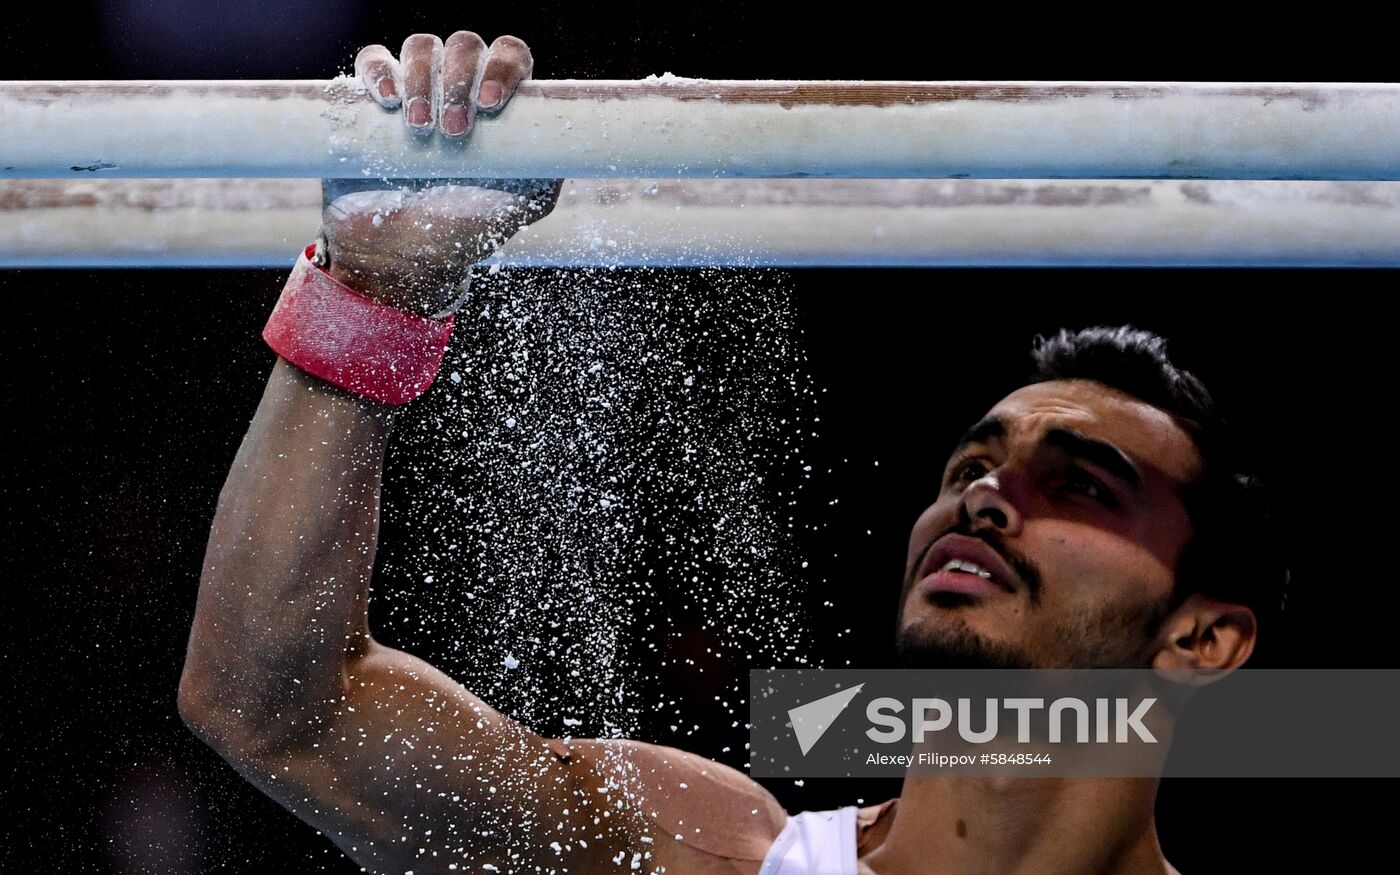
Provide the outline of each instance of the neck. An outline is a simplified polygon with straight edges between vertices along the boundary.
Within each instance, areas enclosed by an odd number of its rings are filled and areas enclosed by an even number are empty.
[[[1088,873],[1107,875],[1175,872],[1162,856],[1154,825],[1153,808],[1159,781],[1154,778],[944,778],[907,777],[886,833],[863,860],[869,870],[884,875],[911,873]]]

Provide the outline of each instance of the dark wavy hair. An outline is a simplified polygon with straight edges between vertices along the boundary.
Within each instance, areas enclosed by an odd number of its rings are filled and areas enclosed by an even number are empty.
[[[1261,628],[1283,609],[1290,574],[1277,530],[1270,490],[1252,469],[1244,440],[1221,416],[1209,391],[1195,375],[1175,365],[1167,355],[1167,341],[1158,335],[1128,326],[1100,326],[1036,337],[1031,354],[1035,366],[1030,383],[1074,379],[1094,381],[1127,394],[1169,413],[1191,435],[1204,465],[1199,478],[1184,489],[1182,495],[1194,532],[1181,558],[1175,579],[1175,605],[1196,592],[1252,608]]]

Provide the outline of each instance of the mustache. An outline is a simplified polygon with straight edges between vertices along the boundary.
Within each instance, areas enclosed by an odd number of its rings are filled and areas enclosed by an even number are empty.
[[[933,546],[946,535],[955,534],[980,540],[1000,556],[1026,586],[1030,600],[1034,603],[1039,602],[1042,586],[1042,577],[1037,566],[1029,559],[1006,544],[1002,537],[988,529],[973,530],[969,520],[964,520],[938,533],[927,542],[909,569],[904,589],[906,595],[914,583],[914,578]]]

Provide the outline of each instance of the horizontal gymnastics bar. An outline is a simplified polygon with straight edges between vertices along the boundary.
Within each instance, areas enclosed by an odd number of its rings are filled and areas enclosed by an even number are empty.
[[[498,119],[484,118],[467,141],[409,135],[397,114],[378,109],[353,78],[331,80],[207,81],[0,81],[0,177],[355,177],[366,176],[467,177],[1043,178],[1400,179],[1400,84],[1071,82],[751,81],[678,79],[528,81]]]
[[[568,180],[554,213],[517,235],[495,259],[508,266],[1058,266],[1400,266],[1400,182],[999,180],[672,180]],[[289,267],[298,251],[314,238],[319,224],[320,188],[315,180],[254,179],[108,180],[0,180],[0,267]]]

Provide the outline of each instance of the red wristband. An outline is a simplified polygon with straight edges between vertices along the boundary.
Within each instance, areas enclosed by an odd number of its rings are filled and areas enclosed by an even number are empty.
[[[301,253],[261,336],[277,354],[304,371],[348,391],[385,404],[403,404],[424,392],[432,383],[442,363],[454,321],[453,314],[439,320],[414,315],[366,298],[310,262],[317,244],[311,244]]]

